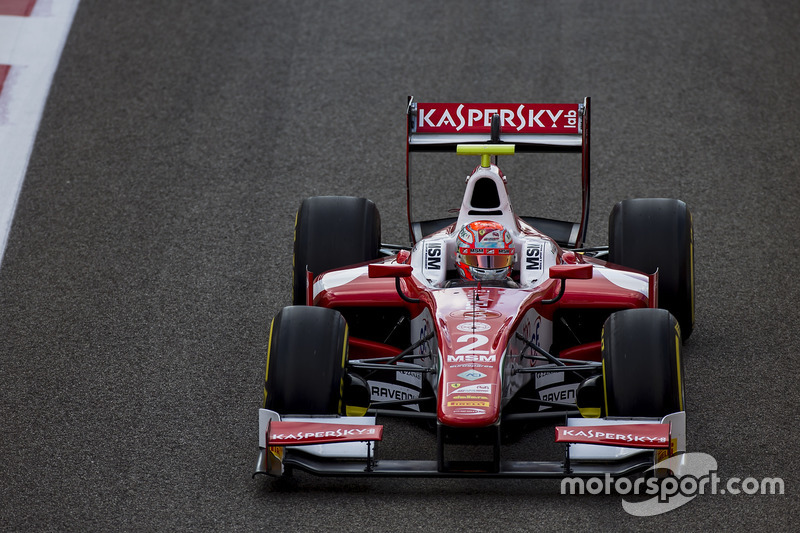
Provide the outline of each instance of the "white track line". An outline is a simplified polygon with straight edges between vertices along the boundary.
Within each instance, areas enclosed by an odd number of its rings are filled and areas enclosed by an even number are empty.
[[[80,0],[39,0],[30,17],[0,16],[0,64],[11,66],[0,95],[0,266],[4,254],[17,202],[50,86],[78,4]]]

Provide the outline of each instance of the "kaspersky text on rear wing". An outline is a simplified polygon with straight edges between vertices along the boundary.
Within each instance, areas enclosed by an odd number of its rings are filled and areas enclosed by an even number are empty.
[[[588,151],[590,98],[585,98],[583,103],[431,103],[414,102],[413,97],[409,97],[407,110],[408,118],[408,151],[451,151],[455,144],[487,142],[515,144],[517,152],[557,151],[576,152]],[[498,120],[498,131],[492,131],[492,119],[497,114]]]
[[[490,133],[492,115],[498,114],[502,131],[507,133],[554,134],[574,134],[582,132],[579,117],[582,113],[581,104],[472,104],[440,103],[418,103],[417,108],[416,133]]]

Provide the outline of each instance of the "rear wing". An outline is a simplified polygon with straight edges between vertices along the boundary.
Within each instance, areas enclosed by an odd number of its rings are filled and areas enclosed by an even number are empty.
[[[589,212],[590,184],[590,97],[585,98],[583,103],[557,104],[416,103],[411,95],[407,104],[407,139],[406,162],[407,202],[409,225],[412,244],[430,232],[448,225],[451,219],[442,219],[434,221],[413,221],[411,206],[411,154],[417,152],[455,152],[458,144],[487,143],[515,145],[515,153],[534,152],[581,153],[582,210],[580,222],[569,222],[531,217],[520,217],[550,236],[563,246],[574,248],[582,246],[586,235]]]

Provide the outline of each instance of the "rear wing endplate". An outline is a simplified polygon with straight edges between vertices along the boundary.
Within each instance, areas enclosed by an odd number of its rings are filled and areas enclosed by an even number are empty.
[[[417,102],[409,95],[407,106],[407,139],[406,162],[407,204],[410,231],[412,243],[416,243],[420,232],[413,229],[423,223],[412,221],[411,200],[411,154],[415,152],[455,152],[458,144],[487,143],[515,145],[515,153],[536,152],[581,153],[582,208],[581,221],[573,223],[577,230],[568,232],[569,238],[559,243],[573,248],[582,246],[586,235],[589,212],[590,182],[590,98],[586,97],[582,103],[564,104],[540,104],[428,103]],[[495,130],[491,125],[496,114],[497,116]]]

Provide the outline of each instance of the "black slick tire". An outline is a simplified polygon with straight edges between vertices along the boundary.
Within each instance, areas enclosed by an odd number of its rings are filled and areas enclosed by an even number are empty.
[[[616,204],[609,217],[609,262],[650,274],[659,270],[658,304],[660,308],[669,310],[678,320],[684,340],[688,339],[694,329],[694,261],[692,217],[686,203],[674,199],[647,198],[625,200]]]
[[[306,271],[311,272],[315,277],[326,271],[372,260],[379,257],[381,232],[380,215],[374,203],[368,199],[342,196],[319,196],[305,199],[301,204],[296,217],[294,241],[293,280],[293,305],[305,305],[307,292]]]
[[[341,414],[344,370],[348,347],[348,331],[346,321],[338,311],[326,308],[306,306],[290,306],[284,308],[275,316],[270,329],[264,392],[264,407],[283,415],[332,415]]]
[[[684,410],[683,373],[680,354],[681,340],[677,320],[665,309],[640,309],[624,310],[612,314],[605,323],[602,336],[602,360],[605,413],[609,416],[632,417],[660,417],[675,412]]]

